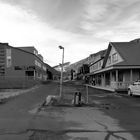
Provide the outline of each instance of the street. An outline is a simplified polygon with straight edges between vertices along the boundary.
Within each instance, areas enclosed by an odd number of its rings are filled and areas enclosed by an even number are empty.
[[[140,120],[139,122],[140,115],[140,97],[130,97],[125,94],[110,93],[110,92],[98,90],[89,87],[89,104],[78,107],[74,107],[71,103],[75,91],[80,91],[85,99],[86,97],[86,90],[85,86],[79,85],[78,83],[72,82],[65,83],[63,87],[63,100],[58,105],[54,106],[45,106],[39,109],[41,105],[45,99],[47,95],[59,95],[59,83],[54,82],[50,82],[28,92],[9,99],[4,104],[0,104],[0,140],[140,140]]]

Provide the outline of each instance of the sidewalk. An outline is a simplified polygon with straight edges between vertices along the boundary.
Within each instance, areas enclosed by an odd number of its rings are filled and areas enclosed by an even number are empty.
[[[95,86],[89,84],[85,84],[85,86],[91,87],[96,89],[108,91],[113,92],[115,92],[115,89],[112,89],[108,87]]]
[[[4,89],[0,91],[0,100],[7,99],[12,97],[17,96],[24,93],[29,92],[38,88],[40,86],[37,85],[33,87],[28,89]]]

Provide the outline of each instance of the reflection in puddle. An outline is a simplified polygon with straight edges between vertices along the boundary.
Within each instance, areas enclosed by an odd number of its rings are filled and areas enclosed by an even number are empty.
[[[38,108],[33,108],[35,109],[29,110],[29,113],[34,114],[36,114],[38,112]]]

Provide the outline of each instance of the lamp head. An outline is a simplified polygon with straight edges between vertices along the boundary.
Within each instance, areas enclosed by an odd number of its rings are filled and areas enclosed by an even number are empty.
[[[60,49],[64,49],[64,47],[60,46],[59,47]]]

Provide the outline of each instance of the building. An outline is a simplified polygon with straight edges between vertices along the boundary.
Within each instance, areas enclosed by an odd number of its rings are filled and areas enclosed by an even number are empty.
[[[55,80],[60,80],[60,72],[53,68],[47,64],[46,63],[47,67],[47,71],[48,79]]]
[[[76,62],[70,65],[67,70],[69,71],[71,76],[71,80],[74,79],[85,79],[85,75],[89,80],[89,76],[87,75],[91,75],[89,73],[90,70],[89,69],[90,67],[88,66],[93,64],[91,63],[94,63],[98,57],[96,59],[96,55],[101,52],[101,53],[104,51],[101,51],[96,54],[91,54],[87,57],[86,58]]]
[[[13,47],[11,46],[7,43],[0,43],[0,88],[13,88],[28,87],[33,85],[41,81],[45,81],[49,78],[50,78],[48,73],[51,73],[52,69],[51,70],[50,66],[43,62],[43,57],[40,55],[38,55],[38,51],[33,47]]]
[[[69,79],[69,75],[67,71],[68,66],[69,68],[70,62],[65,62],[63,65],[63,80],[65,80]],[[58,75],[59,75],[59,79],[60,79],[60,75],[62,67],[62,64],[58,65],[57,65],[53,67],[56,71],[55,74],[56,74],[54,79],[56,79],[56,76],[58,79]]]
[[[83,68],[84,67],[86,66],[82,66],[88,64],[88,57],[86,58],[81,60],[74,63],[70,65],[69,64],[69,68],[68,66],[66,70],[67,70],[68,73],[69,71],[70,78],[69,79],[73,80],[77,79],[79,74],[81,74],[81,72]]]
[[[86,75],[86,77],[88,77],[90,83],[94,85],[98,85],[96,84],[100,85],[101,83],[101,79],[99,74],[96,78],[96,75],[94,75],[94,71],[95,72],[101,69],[102,67],[102,66],[104,59],[106,51],[107,50],[103,50],[101,51],[100,51],[92,55],[92,62],[90,62],[89,67],[89,74]]]
[[[65,62],[63,65],[63,71],[65,72],[69,66],[70,64],[70,62]],[[61,72],[62,65],[60,64],[61,65],[57,65],[53,67],[54,69],[60,72]]]
[[[95,60],[90,66],[90,74],[87,75],[91,77],[90,84],[91,84],[95,86],[102,87],[112,90],[127,90],[127,88],[130,84],[139,79],[140,79],[140,53],[139,55],[140,49],[140,39],[138,39],[128,42],[110,42],[106,51],[102,56],[100,52],[98,55],[98,59]]]

